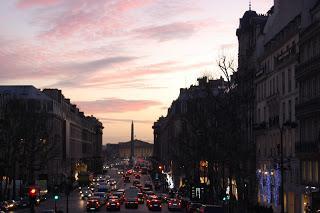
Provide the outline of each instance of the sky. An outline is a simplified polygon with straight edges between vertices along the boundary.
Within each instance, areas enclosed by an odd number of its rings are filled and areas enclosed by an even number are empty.
[[[220,74],[215,61],[222,52],[226,52],[236,59],[237,53],[237,43],[236,30],[239,25],[239,19],[249,7],[249,0],[86,0],[0,0],[0,85],[33,85],[38,88],[58,88],[87,115],[94,115],[104,124],[103,144],[130,141],[131,120],[135,121],[135,138],[153,143],[153,134],[152,125],[161,115],[165,116],[172,101],[178,97],[180,88],[188,87],[192,84],[196,84],[196,79],[206,74],[218,78]],[[252,0],[252,9],[260,13],[266,13],[273,4],[273,0]]]

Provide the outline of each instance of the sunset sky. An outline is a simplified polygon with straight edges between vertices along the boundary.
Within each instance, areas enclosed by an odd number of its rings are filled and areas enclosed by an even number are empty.
[[[237,39],[235,32],[239,24],[239,19],[248,8],[248,0],[87,0],[0,0],[0,85],[33,85],[39,88],[58,88],[87,115],[94,115],[104,123],[104,143],[113,143],[130,140],[130,121],[135,120],[136,138],[153,143],[152,123],[162,115],[166,115],[167,109],[179,93],[179,88],[189,86],[196,83],[196,78],[206,73],[210,73],[217,78],[220,74],[215,62],[221,51],[226,51],[235,57],[237,56]],[[266,13],[273,4],[273,0],[252,0],[252,8],[259,13]]]

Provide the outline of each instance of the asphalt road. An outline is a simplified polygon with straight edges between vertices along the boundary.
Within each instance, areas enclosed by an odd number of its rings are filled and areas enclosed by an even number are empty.
[[[86,209],[86,201],[80,199],[79,191],[77,190],[76,190],[69,195],[69,213],[87,212]],[[122,180],[122,176],[117,174],[117,170],[110,170],[109,169],[108,174],[109,175],[116,180],[117,180],[117,187],[118,189],[122,188],[124,189],[128,188],[133,184],[131,183],[124,184]],[[54,198],[49,198],[48,200],[44,202],[38,207],[36,207],[36,213],[40,213],[45,210],[53,210],[55,207],[55,203],[53,199]],[[150,212],[146,206],[145,204],[140,204],[138,208],[139,209],[126,209],[124,205],[122,203],[120,212],[138,212],[136,213]],[[65,195],[61,195],[60,199],[56,202],[57,210],[61,210],[65,213],[67,212],[66,209],[66,197]],[[140,180],[142,185],[146,181],[151,180],[150,176],[148,175],[142,175]],[[166,204],[164,204],[161,212],[169,212],[167,208]],[[106,212],[106,210],[105,206],[103,206],[96,212]],[[30,210],[26,209],[24,210],[20,210],[14,212],[25,213],[30,212]]]

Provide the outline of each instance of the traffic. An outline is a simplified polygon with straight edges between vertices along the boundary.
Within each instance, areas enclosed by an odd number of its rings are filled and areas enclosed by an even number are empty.
[[[25,198],[18,201],[6,201],[1,204],[1,212],[30,212],[29,207],[34,204],[34,212],[44,213],[47,212],[66,212],[65,209],[69,212],[104,212],[108,211],[129,212],[144,212],[155,211],[168,212],[175,211],[192,213],[199,212],[224,213],[222,207],[210,205],[204,205],[198,202],[193,202],[176,191],[164,189],[158,179],[154,179],[151,174],[152,168],[151,163],[147,161],[143,163],[136,163],[130,167],[129,164],[116,163],[104,166],[103,174],[79,174],[78,179],[71,190],[68,196],[54,191],[50,194],[41,197],[38,189],[32,186],[29,190],[29,199]]]

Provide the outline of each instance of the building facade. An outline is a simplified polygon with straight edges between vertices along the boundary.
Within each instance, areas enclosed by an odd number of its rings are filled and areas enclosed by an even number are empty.
[[[311,22],[310,26],[303,30],[300,34],[300,40],[299,44],[300,54],[300,62],[297,68],[295,77],[298,85],[299,85],[299,92],[298,103],[296,107],[296,114],[299,125],[295,151],[297,156],[300,160],[301,174],[301,184],[304,188],[302,202],[307,203],[314,209],[320,209],[319,180],[319,164],[320,132],[320,75],[319,71],[320,67],[320,51],[319,47],[320,43],[320,4],[319,2],[310,10],[311,18]]]
[[[86,116],[73,104],[63,96],[61,90],[53,89],[49,89],[39,90],[32,86],[0,86],[1,105],[3,106],[0,111],[1,116],[4,122],[9,122],[13,118],[6,114],[11,112],[5,109],[12,108],[12,104],[20,103],[23,108],[19,108],[20,116],[16,118],[15,123],[25,127],[26,132],[11,131],[12,135],[19,135],[22,147],[30,141],[29,136],[35,140],[39,135],[35,132],[44,132],[39,141],[46,144],[45,149],[50,156],[41,167],[35,170],[33,179],[37,180],[39,175],[46,177],[49,185],[59,184],[67,177],[74,177],[76,172],[76,165],[80,163],[85,164],[90,172],[102,172],[102,132],[103,128],[102,123],[92,116]],[[29,153],[39,160],[42,159],[41,152],[34,150]],[[23,118],[27,115],[37,119],[30,120]],[[16,174],[17,178],[22,178],[23,174]],[[43,120],[42,125],[38,125],[39,120]],[[38,148],[38,143],[34,145]],[[25,171],[21,169],[18,171]]]
[[[133,157],[136,158],[144,158],[151,157],[153,153],[153,144],[139,140],[134,139],[132,144],[132,141],[126,142],[122,142],[118,143],[119,157],[123,159],[130,159],[131,157],[131,150],[133,149],[134,151]],[[133,147],[132,146],[133,143]]]
[[[237,33],[239,40],[239,73],[242,65],[241,60],[251,64],[254,75],[253,85],[255,93],[254,98],[254,108],[253,119],[254,139],[256,151],[257,200],[260,205],[272,206],[275,212],[280,212],[282,204],[281,184],[282,180],[284,184],[283,201],[284,211],[289,213],[298,212],[304,212],[308,202],[305,198],[303,185],[301,184],[300,159],[297,154],[296,145],[296,141],[299,141],[300,122],[296,119],[296,107],[299,102],[299,85],[296,81],[297,72],[296,68],[300,63],[299,59],[301,34],[311,23],[311,18],[310,9],[313,8],[317,1],[290,0],[275,0],[273,6],[266,15],[258,15],[251,11],[247,11],[240,22],[240,34],[238,29]],[[249,26],[244,32],[241,28],[245,18]],[[247,51],[251,52],[254,56],[248,55]],[[280,163],[283,156],[283,164]],[[310,163],[314,166],[317,163]],[[281,165],[283,165],[283,170],[281,170]]]

